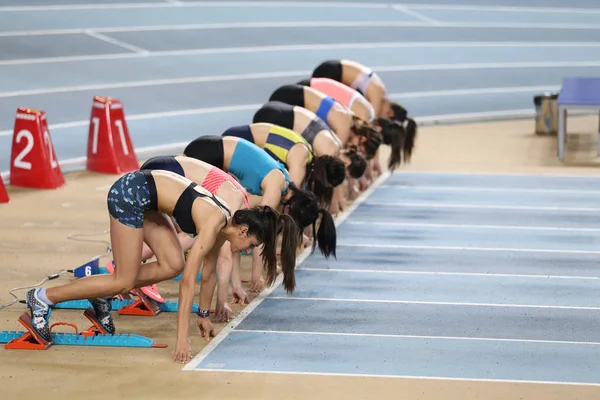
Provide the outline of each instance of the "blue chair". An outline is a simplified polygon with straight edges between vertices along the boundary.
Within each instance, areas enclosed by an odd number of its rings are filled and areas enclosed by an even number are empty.
[[[558,157],[560,161],[564,160],[565,145],[567,137],[566,130],[567,109],[594,110],[596,111],[600,110],[600,77],[567,77],[563,79],[563,84],[559,94],[558,103],[559,118],[558,123]],[[600,139],[597,153],[600,157]]]

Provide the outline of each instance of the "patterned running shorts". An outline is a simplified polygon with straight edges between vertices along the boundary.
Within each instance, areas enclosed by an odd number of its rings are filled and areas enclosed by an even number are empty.
[[[154,181],[149,171],[134,171],[123,176],[116,181],[109,190],[107,201],[108,208],[110,215],[123,224],[130,227],[139,229],[143,228],[144,216],[144,212],[152,210],[156,210],[156,205],[157,199]]]

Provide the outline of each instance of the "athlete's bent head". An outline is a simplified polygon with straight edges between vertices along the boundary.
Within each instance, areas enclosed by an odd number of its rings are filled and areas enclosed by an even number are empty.
[[[340,157],[344,160],[345,164],[347,167],[347,172],[349,176],[355,179],[360,179],[363,175],[366,170],[367,166],[367,162],[366,158],[358,149],[357,145],[348,145],[345,149],[341,151]]]
[[[326,155],[322,156],[315,156],[312,160],[306,167],[306,171],[302,187],[306,187],[310,191],[315,194],[317,200],[323,207],[328,208],[331,202],[333,195],[333,189],[343,183],[346,175],[346,167],[343,161],[333,156]]]
[[[267,270],[267,275],[266,284],[270,286],[274,283],[277,275],[277,267],[276,250],[277,238],[280,233],[282,234],[281,257],[281,262],[284,279],[283,281],[285,289],[289,293],[293,292],[295,285],[295,277],[294,273],[296,261],[296,251],[301,232],[293,218],[288,215],[280,213],[269,206],[257,206],[249,209],[242,209],[235,212],[232,219],[232,225],[239,227],[247,227],[246,235],[257,239],[258,243],[263,245],[262,255],[263,263]]]
[[[351,132],[359,138],[358,143],[359,147],[365,155],[367,160],[373,159],[376,155],[377,151],[383,140],[382,135],[375,127],[354,116],[352,118]]]

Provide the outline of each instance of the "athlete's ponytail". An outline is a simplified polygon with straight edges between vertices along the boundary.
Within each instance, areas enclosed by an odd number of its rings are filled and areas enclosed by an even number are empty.
[[[390,102],[390,107],[394,116],[391,118],[403,124],[406,132],[406,136],[404,146],[404,156],[405,162],[410,161],[416,138],[417,132],[417,124],[412,118],[408,117],[408,111],[403,107],[399,104],[395,102]]]
[[[317,242],[313,241],[312,251],[315,251],[317,244],[322,254],[327,258],[332,255],[336,258],[336,228],[333,218],[329,212],[319,207],[316,197],[313,193],[301,190],[290,183],[290,190],[294,190],[292,196],[284,205],[289,208],[289,213],[296,223],[297,226],[302,230],[311,225],[313,230],[313,236],[317,238]],[[321,223],[317,232],[316,226],[319,215],[321,215]]]
[[[406,131],[401,123],[385,118],[378,118],[378,123],[381,128],[381,132],[384,144],[390,145],[391,149],[390,160],[389,158],[388,167],[391,172],[400,164],[402,160],[403,148],[406,135]]]
[[[283,277],[283,284],[287,293],[291,293],[294,291],[296,284],[295,278],[296,252],[300,238],[300,231],[292,218],[288,215],[284,214],[280,214],[277,219],[278,231],[282,233],[281,256],[280,255]]]

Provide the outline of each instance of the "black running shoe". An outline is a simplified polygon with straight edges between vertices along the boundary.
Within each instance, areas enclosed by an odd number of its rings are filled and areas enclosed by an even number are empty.
[[[107,299],[103,298],[97,298],[90,301],[94,309],[96,316],[96,318],[104,328],[109,334],[114,334],[116,330],[113,321],[111,312],[112,308],[111,298]]]
[[[32,324],[34,328],[44,339],[50,343],[52,343],[52,339],[49,325],[49,321],[51,313],[51,307],[39,298],[38,294],[41,289],[32,289],[27,292],[27,307],[31,310]]]

